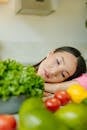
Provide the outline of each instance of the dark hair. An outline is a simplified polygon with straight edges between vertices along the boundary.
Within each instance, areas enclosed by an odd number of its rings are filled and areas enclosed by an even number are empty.
[[[54,50],[56,51],[53,52],[57,53],[55,52],[60,52],[65,51],[70,53],[74,55],[77,59],[77,67],[75,73],[66,80],[70,80],[75,78],[81,75],[81,74],[86,72],[86,63],[82,55],[81,56],[81,52],[75,48],[74,47],[64,46],[65,47],[61,47]]]
[[[67,79],[67,81],[75,78],[81,75],[81,74],[86,72],[86,63],[83,57],[84,56],[82,56],[80,51],[73,47],[67,46],[63,46],[65,47],[61,47],[54,50],[54,53],[58,52],[62,52],[65,51],[70,53],[74,55],[77,59],[77,67],[75,73]],[[40,66],[40,64],[46,57],[45,58],[35,65],[34,66],[36,69],[37,71],[39,64]]]

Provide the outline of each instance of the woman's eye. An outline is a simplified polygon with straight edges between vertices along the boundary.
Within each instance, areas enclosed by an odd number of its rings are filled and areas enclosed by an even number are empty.
[[[59,65],[60,63],[58,59],[56,59],[57,64]]]

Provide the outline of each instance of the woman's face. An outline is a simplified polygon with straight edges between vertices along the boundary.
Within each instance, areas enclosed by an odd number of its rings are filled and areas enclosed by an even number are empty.
[[[37,74],[41,76],[45,81],[45,82],[52,83],[58,83],[63,81],[67,79],[75,73],[77,65],[77,60],[75,56],[68,52],[64,51],[60,52],[55,52],[57,53],[52,52],[48,55],[50,56],[46,56],[48,57],[43,61],[41,63],[39,66]]]

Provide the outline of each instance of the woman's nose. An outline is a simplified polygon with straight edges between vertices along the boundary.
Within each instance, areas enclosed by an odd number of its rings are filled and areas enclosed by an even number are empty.
[[[51,71],[51,75],[55,75],[53,76],[59,75],[57,74],[61,72],[60,71],[55,69]]]
[[[55,68],[51,70],[51,75],[54,75],[55,76],[59,74],[62,70],[62,68],[61,67],[57,68],[59,67],[55,67]]]

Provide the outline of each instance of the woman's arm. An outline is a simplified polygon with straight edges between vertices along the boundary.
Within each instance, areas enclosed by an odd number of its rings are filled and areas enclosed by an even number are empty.
[[[50,93],[54,93],[58,90],[66,90],[70,85],[75,84],[79,84],[77,80],[73,80],[64,82],[60,83],[56,83],[52,84],[48,83],[45,83],[45,91]]]
[[[45,83],[45,91],[52,93],[55,93],[55,91],[60,90],[65,90],[70,86],[73,84],[79,84],[85,88],[87,89],[87,73],[86,73],[84,74],[83,74],[79,77],[70,81],[68,81],[60,83],[51,84],[49,83]]]
[[[43,100],[44,101],[49,98],[52,97],[57,90],[65,90],[73,84],[79,84],[85,88],[87,89],[87,73],[85,74],[84,74],[77,78],[70,81],[68,81],[60,83],[56,83],[52,84],[53,83],[49,84],[51,83],[45,83],[45,88]]]
[[[45,89],[43,97],[43,101],[44,101],[49,98],[54,96],[54,93],[58,90],[66,90],[70,85],[74,84],[78,84],[78,81],[74,80],[70,80],[72,81],[67,81],[65,82],[52,84],[48,83],[45,83]]]

